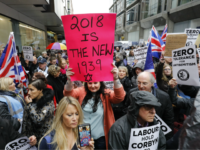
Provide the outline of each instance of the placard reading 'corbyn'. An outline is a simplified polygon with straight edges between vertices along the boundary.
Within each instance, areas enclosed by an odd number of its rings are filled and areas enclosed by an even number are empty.
[[[114,44],[114,35],[116,18],[116,14],[108,14],[90,14],[70,15],[62,16],[62,20],[64,28],[65,34],[66,44],[67,42],[69,61],[70,67],[75,74],[71,78],[72,81],[78,80],[87,82],[108,81],[113,81],[113,76],[111,72],[112,68],[113,68],[112,64],[113,60]]]
[[[159,137],[160,125],[155,125],[153,126],[141,128],[135,128],[131,129],[131,132],[129,144],[129,149],[127,150],[157,150],[158,148]]]

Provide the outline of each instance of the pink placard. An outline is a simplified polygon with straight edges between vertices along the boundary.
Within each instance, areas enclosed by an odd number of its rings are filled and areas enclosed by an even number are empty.
[[[112,64],[113,60],[114,44],[115,26],[116,18],[116,14],[109,13],[105,14],[90,14],[70,15],[62,16],[62,20],[65,33],[65,37],[67,45],[68,53],[70,68],[73,68],[73,72],[76,74],[72,76],[71,79],[73,81],[77,80],[86,82],[109,81],[113,81],[113,76],[111,72],[113,68]]]

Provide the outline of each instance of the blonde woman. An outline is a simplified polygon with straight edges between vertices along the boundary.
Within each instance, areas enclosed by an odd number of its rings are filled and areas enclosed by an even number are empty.
[[[23,116],[23,114],[25,103],[24,98],[20,95],[16,93],[15,92],[16,89],[15,84],[13,79],[9,77],[4,77],[0,78],[0,117],[11,120],[12,123],[15,130],[17,131],[20,127],[20,122],[18,121],[22,120]]]
[[[48,72],[49,74],[47,78],[48,84],[52,86],[54,91],[57,103],[59,103],[59,102],[64,96],[63,97],[64,84],[61,80],[59,76],[60,76],[60,69],[62,69],[58,66],[52,65],[48,68]]]
[[[119,71],[118,76],[121,83],[126,93],[128,93],[131,88],[132,88],[132,84],[128,76],[128,71],[127,67],[123,66],[119,66],[118,69]],[[126,114],[126,110],[128,103],[126,103],[126,95],[123,102],[122,100],[122,102],[117,104],[113,104],[113,108],[115,119],[116,120],[120,118],[121,117]]]
[[[157,84],[159,88],[160,89],[165,92],[167,93],[168,91],[169,86],[168,85],[169,81],[173,78],[172,69],[172,67],[168,64],[164,62],[166,61],[162,58],[161,57],[159,64],[157,66],[156,72],[156,76]]]
[[[90,146],[86,147],[80,147],[77,145],[78,133],[78,125],[82,124],[83,120],[83,113],[81,107],[79,103],[75,98],[71,97],[64,97],[60,102],[60,104],[58,105],[54,120],[52,125],[50,129],[41,139],[39,143],[39,150],[55,150],[53,149],[60,150],[78,150],[78,146],[81,150],[85,149],[89,150],[93,150],[94,144],[94,140],[90,141]]]

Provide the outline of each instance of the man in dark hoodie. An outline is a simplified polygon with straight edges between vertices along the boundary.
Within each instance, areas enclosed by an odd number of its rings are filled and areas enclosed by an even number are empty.
[[[131,104],[128,109],[128,113],[124,116],[116,121],[110,129],[109,134],[109,149],[115,150],[120,149],[127,150],[129,147],[131,129],[136,128],[140,128],[152,126],[158,124],[154,118],[156,112],[154,107],[158,107],[162,105],[161,104],[156,97],[151,94],[151,93],[144,91],[138,91],[130,94]],[[165,149],[166,144],[166,140],[164,135],[161,129],[160,128],[159,135],[159,141],[157,150],[158,149]]]

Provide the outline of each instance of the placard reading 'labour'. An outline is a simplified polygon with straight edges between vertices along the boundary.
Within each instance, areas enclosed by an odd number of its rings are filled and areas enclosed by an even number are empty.
[[[38,149],[34,146],[32,146],[29,144],[30,140],[29,141],[28,137],[23,137],[19,138],[11,142],[10,142],[6,145],[5,150],[36,150]]]
[[[131,132],[129,144],[129,149],[127,150],[157,150],[158,148],[159,137],[160,125],[155,125],[153,126],[141,128],[135,128],[131,129]]]
[[[172,64],[173,72],[173,76],[177,81],[178,84],[189,85],[196,86],[200,86],[198,70],[196,58],[196,50],[195,45],[190,46],[186,47],[185,47],[178,49],[172,51],[172,56],[173,62],[172,60],[173,66]]]
[[[72,81],[78,80],[87,82],[104,81],[113,81],[113,76],[111,72],[113,68],[112,64],[113,60],[114,44],[114,35],[116,18],[116,14],[108,14],[90,14],[72,15],[62,16],[62,20],[64,28],[65,34],[66,44],[67,42],[69,61],[70,67],[75,74],[71,77]]]

